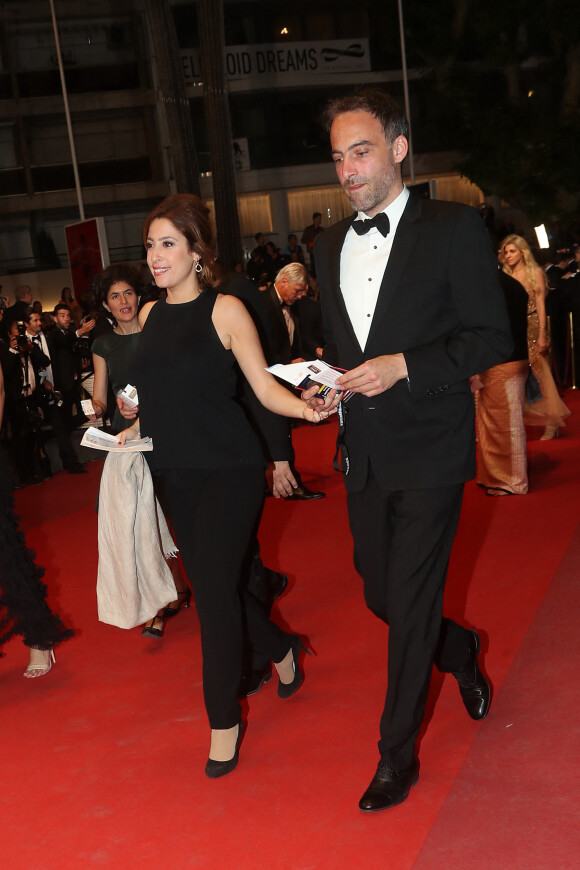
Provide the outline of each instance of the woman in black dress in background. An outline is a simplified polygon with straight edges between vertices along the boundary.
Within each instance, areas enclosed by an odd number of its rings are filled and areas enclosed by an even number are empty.
[[[92,401],[95,414],[92,422],[105,416],[111,398],[109,394],[111,388],[114,395],[135,381],[135,359],[140,339],[141,327],[138,316],[139,300],[145,289],[141,274],[136,267],[123,263],[117,263],[106,268],[96,279],[93,288],[96,306],[105,310],[114,322],[112,328],[97,337],[92,346],[94,381]],[[144,637],[159,639],[163,636],[165,618],[176,614],[182,606],[188,609],[192,593],[184,578],[178,558],[171,558],[168,562],[179,597],[160,611],[145,624],[142,633]],[[115,435],[126,425],[116,405],[112,423],[112,431]]]
[[[264,463],[259,443],[236,398],[236,362],[261,402],[275,413],[318,422],[322,417],[269,376],[255,327],[243,304],[235,297],[218,293],[219,273],[211,243],[209,212],[196,196],[175,194],[160,204],[146,219],[144,233],[148,264],[158,287],[167,290],[167,298],[144,306],[139,317],[143,325],[136,368],[140,421],[120,435],[121,441],[141,434],[153,437],[154,450],[147,456],[156,472],[163,477],[168,495],[172,520],[185,569],[193,587],[201,628],[204,697],[211,729],[211,745],[205,774],[213,778],[230,772],[237,764],[242,725],[238,696],[242,667],[242,604],[252,647],[274,662],[279,675],[278,696],[288,699],[303,683],[298,657],[304,648],[300,637],[285,633],[267,617],[266,611],[240,588],[241,568],[264,497]]]
[[[46,602],[46,587],[42,581],[44,569],[35,563],[33,552],[28,548],[13,511],[11,484],[9,465],[5,456],[0,453],[0,646],[16,634],[22,636],[24,644],[30,648],[30,661],[23,675],[29,679],[48,674],[54,661],[54,646],[72,636],[72,630],[65,628],[58,616],[52,613]],[[2,372],[0,368],[0,425],[2,420],[4,400],[4,384]]]

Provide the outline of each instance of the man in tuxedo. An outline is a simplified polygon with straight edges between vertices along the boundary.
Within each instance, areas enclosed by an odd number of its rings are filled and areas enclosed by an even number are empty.
[[[280,269],[270,287],[261,294],[266,306],[267,315],[262,317],[262,323],[258,317],[257,327],[268,365],[287,364],[302,358],[298,324],[292,313],[292,306],[308,292],[309,283],[307,270],[303,264],[293,262]],[[325,493],[311,490],[304,485],[294,463],[295,456],[291,438],[291,424],[289,418],[279,418],[287,434],[290,465],[286,479],[274,494],[293,500],[313,500],[325,497]]]
[[[95,320],[91,319],[82,323],[76,331],[71,328],[71,312],[69,306],[65,303],[58,303],[55,307],[53,315],[55,327],[48,333],[47,337],[54,378],[54,388],[63,395],[63,409],[64,417],[69,429],[73,429],[73,405],[80,411],[80,397],[81,349],[78,340],[89,334],[95,325]]]
[[[375,776],[358,804],[362,811],[382,810],[404,801],[419,775],[415,744],[423,718],[433,664],[456,677],[466,710],[473,719],[484,719],[490,706],[490,688],[478,666],[479,635],[442,615],[443,592],[449,558],[460,512],[464,482],[475,475],[474,411],[469,377],[506,360],[512,347],[508,318],[489,237],[477,212],[469,207],[411,197],[402,180],[401,165],[408,151],[408,124],[397,104],[385,93],[369,89],[332,101],[326,112],[337,176],[357,214],[334,225],[316,240],[316,259],[325,328],[325,360],[348,370],[338,383],[356,394],[339,411],[339,441],[357,571],[362,575],[367,606],[388,625],[388,687],[380,727],[380,759]],[[335,402],[317,400],[312,390],[303,395],[311,406],[329,410]]]
[[[44,356],[44,364],[39,367],[39,377],[34,395],[46,421],[50,424],[57,443],[60,457],[64,468],[70,474],[86,473],[83,465],[80,463],[73,444],[69,427],[65,423],[62,413],[63,400],[61,394],[55,393],[54,380],[47,339],[42,331],[41,316],[30,309],[25,316],[26,335],[33,348],[37,348]]]
[[[17,477],[17,485],[21,486],[40,483],[51,476],[50,465],[42,444],[40,428],[42,421],[36,398],[37,387],[40,382],[40,371],[48,361],[41,349],[33,345],[18,321],[12,321],[9,329],[8,342],[2,342],[0,357],[3,371],[6,400],[6,418],[8,423],[9,436],[8,443]]]

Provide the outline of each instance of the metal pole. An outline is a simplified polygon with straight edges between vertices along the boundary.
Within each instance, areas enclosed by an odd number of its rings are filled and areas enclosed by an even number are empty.
[[[577,389],[576,376],[576,372],[574,344],[574,322],[573,313],[571,310],[569,313],[570,339],[570,350],[571,362],[572,380],[572,384],[571,389]]]
[[[59,37],[53,0],[49,0],[50,4],[56,47],[64,104],[72,162],[81,222],[85,220],[85,216],[79,175],[70,114],[66,84],[62,59]]]
[[[409,126],[409,150],[408,154],[409,160],[411,183],[415,184],[415,173],[412,139],[410,107],[408,81],[406,59],[403,19],[402,0],[398,0],[398,9],[402,68],[404,90],[405,110]]]

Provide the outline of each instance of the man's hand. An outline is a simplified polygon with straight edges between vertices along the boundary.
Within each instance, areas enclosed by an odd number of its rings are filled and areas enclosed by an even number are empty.
[[[131,406],[125,403],[121,398],[117,397],[116,400],[120,412],[124,419],[130,420],[134,419],[138,416],[139,410],[139,406]]]
[[[347,372],[338,379],[337,383],[344,389],[370,397],[380,394],[391,388],[394,384],[408,376],[406,363],[403,353],[392,355],[385,355],[367,361],[361,365]]]
[[[271,470],[267,473],[268,483],[275,498],[286,497],[292,495],[293,489],[297,486],[297,482],[292,472],[288,461],[275,461]]]
[[[314,385],[307,390],[304,390],[301,395],[302,400],[306,403],[309,409],[315,410],[321,413],[326,412],[323,417],[327,417],[333,411],[334,411],[339,403],[342,393],[336,390],[330,390],[325,398],[317,394],[321,387]]]
[[[92,319],[82,323],[77,330],[77,336],[82,337],[89,333],[94,327],[96,323],[96,319]]]

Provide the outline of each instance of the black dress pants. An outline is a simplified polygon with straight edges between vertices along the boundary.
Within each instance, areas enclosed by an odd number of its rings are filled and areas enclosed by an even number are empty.
[[[71,431],[70,427],[63,418],[61,410],[54,401],[50,402],[45,399],[39,402],[42,409],[45,419],[50,425],[57,444],[60,458],[64,468],[67,469],[78,464],[79,459],[71,439]],[[70,414],[68,419],[70,424]]]
[[[192,586],[201,629],[204,697],[211,729],[227,729],[235,726],[241,720],[241,710],[238,699],[242,670],[243,636],[242,593],[247,630],[253,648],[272,661],[281,661],[290,649],[290,638],[270,620],[260,602],[240,589],[242,569],[262,503],[264,485],[263,470],[258,467],[204,470],[192,469],[172,469],[159,472],[164,480],[176,540],[186,572]]]
[[[364,491],[348,494],[349,519],[354,540],[355,567],[363,578],[365,598],[368,607],[389,626],[388,649],[388,684],[385,704],[381,719],[379,749],[382,757],[397,771],[408,769],[414,762],[416,740],[424,714],[433,663],[446,672],[458,670],[467,660],[469,653],[469,634],[466,628],[442,617],[443,594],[449,558],[461,509],[463,484],[434,489],[394,491],[384,490],[370,471]]]

